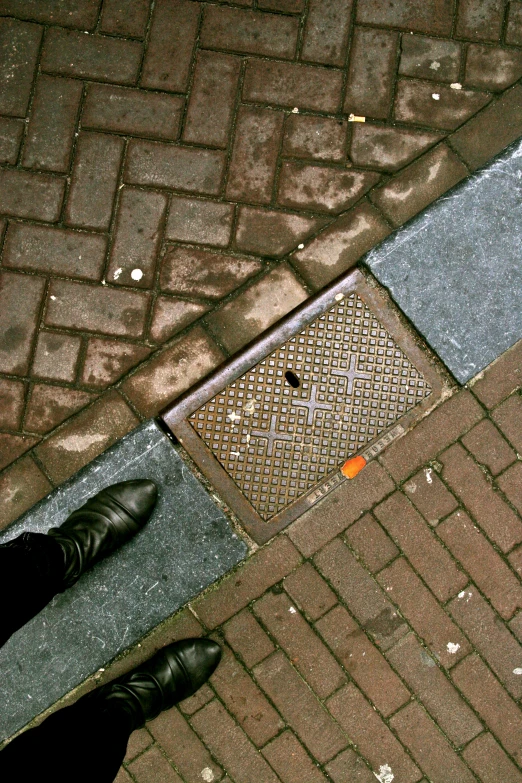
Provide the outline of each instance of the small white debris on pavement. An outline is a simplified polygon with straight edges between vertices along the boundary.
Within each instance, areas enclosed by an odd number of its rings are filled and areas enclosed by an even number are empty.
[[[300,243],[298,246],[298,249],[303,250],[305,246],[304,243]]]
[[[447,649],[448,653],[452,654],[456,654],[460,648],[460,644],[456,643],[448,642],[447,645]]]
[[[296,614],[296,610],[292,605],[289,609],[289,612],[293,614]]]
[[[440,101],[440,94],[436,93],[433,93],[432,96],[433,99],[438,101],[439,99]]]
[[[344,294],[340,292],[335,295],[335,299],[336,301],[340,301],[343,300],[344,296]]]
[[[373,773],[374,775],[380,783],[392,783],[395,777],[389,765],[385,764],[380,766],[379,773]]]
[[[458,83],[453,83],[449,86],[453,89],[456,90],[461,90],[462,88],[462,84]]]
[[[426,480],[428,484],[432,484],[433,482],[433,480],[431,476],[432,472],[433,472],[431,468],[427,469],[425,471]]]
[[[138,268],[135,269],[131,271],[131,278],[136,281],[138,281],[142,279],[143,275],[144,274],[142,270]]]
[[[122,273],[122,268],[119,268],[115,270],[114,275],[114,279],[117,280]]]
[[[215,777],[213,772],[209,767],[205,767],[200,773],[202,778],[205,782],[206,783],[212,783]]]
[[[297,107],[295,107],[292,109],[292,113],[296,114],[299,113],[299,108]]]
[[[51,294],[50,298],[53,302],[54,301],[58,298],[56,296],[52,295]]]
[[[358,116],[353,114],[349,114],[348,121],[351,122],[358,122],[365,123],[366,121],[366,117],[362,116]]]
[[[521,668],[518,667],[513,670],[513,674],[518,675],[522,675],[522,668]]]
[[[247,401],[247,402],[244,406],[244,411],[249,414],[254,413],[255,409],[255,400],[251,399]]]
[[[231,413],[227,415],[227,418],[232,422],[240,420],[241,418],[240,414],[239,414],[234,411],[231,412]]]
[[[441,64],[437,61],[433,61],[430,65],[430,69],[434,70],[438,70],[439,69]]]
[[[231,451],[230,454],[232,456],[240,456],[240,452],[235,451]]]

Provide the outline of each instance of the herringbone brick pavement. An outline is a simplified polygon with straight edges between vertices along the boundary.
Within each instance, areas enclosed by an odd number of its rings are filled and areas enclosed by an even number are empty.
[[[522,3],[497,0],[241,0],[229,3],[183,0],[0,0],[0,467],[4,525],[135,425],[139,418],[151,415],[297,304],[358,261],[366,251],[522,133]]]

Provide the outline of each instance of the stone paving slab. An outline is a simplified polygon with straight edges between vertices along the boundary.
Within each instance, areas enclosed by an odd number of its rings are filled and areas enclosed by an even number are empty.
[[[3,704],[0,719],[0,741],[9,736],[123,651],[135,644],[146,634],[242,560],[247,553],[247,547],[234,531],[221,510],[178,455],[172,443],[154,422],[147,422],[131,433],[46,498],[0,536],[0,542],[9,540],[25,530],[40,532],[61,524],[68,514],[105,486],[124,480],[147,477],[156,481],[159,487],[159,501],[151,521],[129,544],[96,567],[67,592],[56,597],[48,607],[12,637],[0,652],[0,674],[3,690]]]
[[[389,289],[394,299],[461,384],[467,382],[522,337],[522,235],[520,225],[520,207],[522,196],[522,142],[519,141],[491,164],[434,204],[367,256],[365,262],[379,281]]]

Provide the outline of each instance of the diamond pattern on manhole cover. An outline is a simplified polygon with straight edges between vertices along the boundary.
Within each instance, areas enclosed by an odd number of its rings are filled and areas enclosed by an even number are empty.
[[[353,293],[333,307],[190,416],[189,421],[262,518],[268,520],[326,478],[347,459],[381,434],[384,430],[431,393],[431,387],[409,360],[371,310],[357,294]],[[292,381],[299,384],[295,389],[285,377],[290,372]]]
[[[372,278],[354,270],[295,311],[163,413],[163,420],[258,543],[263,543],[347,478],[339,469],[351,455],[362,455],[367,462],[441,399],[448,384],[443,370],[402,321],[393,303]]]

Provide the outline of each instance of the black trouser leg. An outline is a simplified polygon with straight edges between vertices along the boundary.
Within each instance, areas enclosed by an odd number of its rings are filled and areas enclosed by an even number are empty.
[[[3,603],[0,623],[0,646],[7,641],[9,637],[43,609],[59,590],[64,571],[64,554],[59,544],[49,536],[37,533],[25,533],[5,544],[0,545],[0,593],[3,597]]]
[[[4,783],[39,780],[57,783],[113,783],[126,753],[127,743],[132,730],[132,719],[120,705],[88,704],[81,698],[77,703],[53,714],[39,726],[29,730],[13,740],[0,754],[0,780]]]

